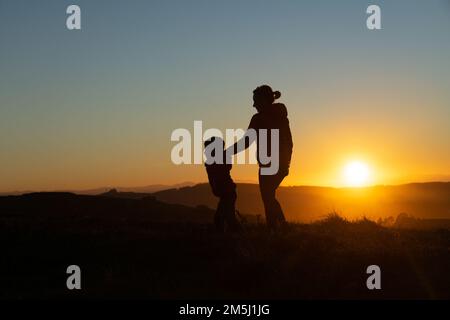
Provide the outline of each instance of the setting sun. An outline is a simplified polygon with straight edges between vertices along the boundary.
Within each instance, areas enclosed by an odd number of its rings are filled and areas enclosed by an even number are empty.
[[[352,161],[347,164],[344,168],[343,174],[345,183],[347,186],[354,187],[359,187],[367,185],[369,182],[370,174],[370,170],[367,164],[363,162],[359,161]]]

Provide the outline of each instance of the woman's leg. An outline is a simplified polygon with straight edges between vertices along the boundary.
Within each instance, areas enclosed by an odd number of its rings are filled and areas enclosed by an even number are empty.
[[[259,181],[260,191],[262,199],[264,206],[267,226],[270,228],[274,228],[276,224],[276,220],[273,208],[275,201],[275,189],[271,180],[273,180],[269,176],[265,176],[260,174],[259,177]]]
[[[265,209],[266,218],[267,224],[270,228],[276,228],[280,224],[285,222],[285,218],[280,204],[279,203],[276,198],[276,190],[284,178],[284,176],[278,175],[263,175],[259,174],[259,178],[260,190]]]

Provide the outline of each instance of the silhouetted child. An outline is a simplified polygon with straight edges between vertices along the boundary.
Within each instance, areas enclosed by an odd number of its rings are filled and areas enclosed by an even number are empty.
[[[236,186],[229,173],[233,165],[225,163],[224,141],[221,138],[213,137],[204,143],[205,147],[206,162],[205,164],[209,182],[213,193],[215,196],[219,197],[219,201],[214,219],[215,227],[222,233],[225,229],[232,231],[239,231],[239,225],[235,213],[235,202],[237,197],[236,192]],[[218,157],[215,156],[216,150],[220,150],[220,155],[218,151]]]

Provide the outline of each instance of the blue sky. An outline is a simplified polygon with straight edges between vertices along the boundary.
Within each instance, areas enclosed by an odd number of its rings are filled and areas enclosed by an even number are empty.
[[[0,0],[0,149],[0,190],[83,188],[107,185],[131,186],[158,183],[175,183],[181,180],[201,181],[205,179],[202,166],[176,167],[170,162],[170,135],[173,129],[182,127],[191,128],[194,120],[203,120],[206,127],[229,128],[245,128],[254,112],[251,106],[251,92],[257,85],[268,83],[283,93],[282,100],[288,107],[296,147],[289,184],[316,184],[337,185],[339,163],[354,154],[372,161],[379,173],[377,183],[392,183],[414,180],[440,179],[449,175],[450,107],[450,2],[445,0],[423,1],[196,1],[70,1],[48,0],[44,1]],[[82,31],[69,31],[65,28],[66,6],[77,3],[82,9]],[[365,10],[369,4],[378,4],[382,11],[382,31],[367,31]],[[235,168],[235,179],[255,180],[255,169]]]

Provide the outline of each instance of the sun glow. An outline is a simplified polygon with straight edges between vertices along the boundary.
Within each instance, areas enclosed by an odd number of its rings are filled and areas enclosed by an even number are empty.
[[[368,185],[370,178],[370,171],[369,167],[366,163],[359,161],[351,161],[344,167],[343,174],[345,185],[351,187],[360,187]]]

